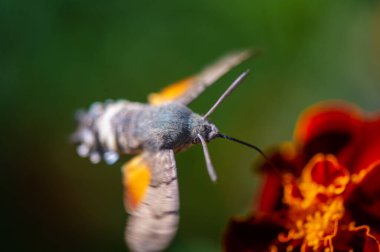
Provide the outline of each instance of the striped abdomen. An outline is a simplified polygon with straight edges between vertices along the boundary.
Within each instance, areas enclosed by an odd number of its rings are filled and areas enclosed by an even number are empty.
[[[136,138],[136,119],[141,112],[148,107],[148,105],[122,100],[114,102],[98,103],[94,103],[87,112],[83,111],[79,112],[77,118],[79,123],[78,128],[73,137],[75,142],[79,144],[77,151],[80,156],[87,157],[94,163],[98,163],[103,157],[106,162],[111,164],[117,161],[118,157],[118,153],[136,154],[142,151],[142,143]]]

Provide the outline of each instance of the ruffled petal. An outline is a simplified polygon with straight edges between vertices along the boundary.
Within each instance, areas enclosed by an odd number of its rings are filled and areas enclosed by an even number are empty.
[[[369,226],[364,225],[362,226],[355,226],[353,223],[347,226],[341,226],[339,231],[332,239],[332,244],[335,251],[352,251],[375,252],[380,252],[380,247],[379,242],[373,234],[371,234]]]
[[[276,174],[270,173],[265,176],[260,195],[257,210],[260,212],[269,212],[271,211],[280,209],[282,206],[282,194],[283,196],[282,183],[281,178]]]
[[[303,172],[303,176],[304,182],[309,183],[313,183],[317,185],[317,190],[319,194],[332,195],[338,195],[344,191],[348,183],[350,178],[348,170],[338,162],[337,158],[331,154],[327,155],[321,154],[316,154],[305,168]]]
[[[368,121],[364,126],[361,142],[356,145],[357,149],[356,150],[356,160],[352,160],[352,163],[355,163],[355,166],[352,172],[358,172],[370,166],[374,163],[380,161],[380,119],[376,119],[378,120]]]
[[[360,225],[369,224],[373,227],[380,233],[380,162],[368,168],[368,172],[359,176],[358,184],[354,186],[345,202],[346,208],[349,212],[353,220]],[[365,176],[364,177],[360,179],[361,176]]]
[[[260,196],[258,199],[258,204],[254,204],[253,209],[254,209],[260,212],[267,212],[284,208],[282,200],[283,194],[282,176],[286,173],[293,174],[298,177],[302,170],[300,169],[299,160],[295,146],[292,144],[287,142],[279,146],[279,147],[275,152],[274,150],[270,156],[269,154],[269,161],[270,162],[266,161],[259,166],[260,172],[264,173],[263,182],[261,188]]]
[[[343,102],[325,102],[312,107],[301,116],[294,133],[295,142],[282,144],[269,158],[271,162],[266,162],[260,166],[265,178],[260,195],[258,207],[248,219],[233,219],[230,223],[225,238],[225,245],[226,251],[363,251],[380,251],[379,243],[380,237],[380,114],[368,116],[354,105]]]
[[[305,158],[309,159],[317,153],[328,153],[336,155],[357,136],[361,132],[362,122],[361,111],[355,106],[351,104],[343,102],[324,102],[310,108],[303,113],[299,119],[294,132],[294,136],[296,143],[300,144],[306,156]]]

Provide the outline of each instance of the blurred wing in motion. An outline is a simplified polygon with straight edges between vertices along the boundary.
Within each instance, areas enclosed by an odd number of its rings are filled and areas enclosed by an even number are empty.
[[[128,247],[133,251],[137,252],[156,251],[161,251],[167,247],[176,233],[179,217],[178,187],[175,160],[173,150],[163,150],[156,153],[145,153],[134,158],[123,166],[123,182],[125,189],[125,205],[127,210],[130,215],[126,225],[125,236]]]
[[[151,177],[151,172],[150,168],[143,158],[143,155],[138,155],[125,164],[122,169],[123,175],[123,185],[125,190],[124,193],[124,205],[127,212],[132,213],[140,204],[145,195],[149,185]]]
[[[241,51],[229,54],[219,60],[215,63],[205,68],[203,71],[196,75],[180,81],[170,85],[166,87],[157,93],[153,93],[148,96],[148,100],[150,104],[155,105],[159,105],[166,102],[172,101],[176,101],[186,105],[193,101],[204,89],[212,84],[231,69],[252,56],[252,52],[248,50],[243,50],[245,51]]]

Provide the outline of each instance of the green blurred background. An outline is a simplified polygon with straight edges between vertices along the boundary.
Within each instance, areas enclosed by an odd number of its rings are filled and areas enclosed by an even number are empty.
[[[189,106],[196,112],[205,113],[236,76],[248,67],[253,73],[240,88],[213,114],[212,119],[223,132],[255,144],[265,149],[283,141],[291,139],[293,127],[300,112],[308,106],[321,100],[338,98],[351,101],[370,111],[380,108],[380,1],[349,0],[333,1],[274,0],[262,1],[229,1],[225,0],[161,1],[47,0],[21,1],[1,0],[0,5],[0,52],[1,172],[0,176],[1,200],[1,251],[126,251],[123,236],[126,215],[123,210],[120,166],[130,157],[124,157],[114,166],[94,165],[76,155],[75,149],[68,141],[68,136],[75,128],[73,116],[77,108],[87,108],[93,101],[103,101],[109,98],[122,98],[144,102],[148,93],[158,90],[169,83],[194,73],[223,54],[235,49],[257,47],[264,49],[265,53],[259,58],[246,62],[221,79]],[[252,207],[260,179],[252,170],[253,164],[261,159],[253,151],[223,140],[217,140],[208,145],[219,176],[218,184],[212,184],[207,174],[201,147],[197,146],[177,155],[181,204],[181,220],[178,234],[168,251],[220,251],[222,235],[230,216],[247,212]]]

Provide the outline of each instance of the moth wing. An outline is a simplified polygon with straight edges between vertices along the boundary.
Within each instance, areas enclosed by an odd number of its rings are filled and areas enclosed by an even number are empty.
[[[179,208],[177,174],[173,150],[163,150],[155,153],[145,153],[132,159],[123,169],[126,194],[126,208],[130,215],[126,225],[125,236],[128,245],[132,251],[160,251],[166,248],[176,233],[179,218],[178,214]],[[129,186],[136,186],[135,190]],[[131,182],[134,180],[141,180],[141,181]],[[132,174],[128,173],[132,171]]]
[[[142,155],[138,155],[126,163],[122,168],[123,177],[124,195],[124,203],[125,209],[129,212],[133,212],[141,203],[147,191],[151,178],[151,170],[148,164],[144,159]]]
[[[198,74],[188,78],[182,80],[172,84],[166,87],[157,93],[153,93],[148,96],[148,100],[150,104],[155,105],[159,105],[166,102],[172,101],[176,101],[186,105],[193,101],[204,89],[212,84],[231,69],[252,56],[253,53],[249,50],[243,50],[245,51],[240,51],[229,54],[216,61],[214,64],[208,66],[204,69]]]

